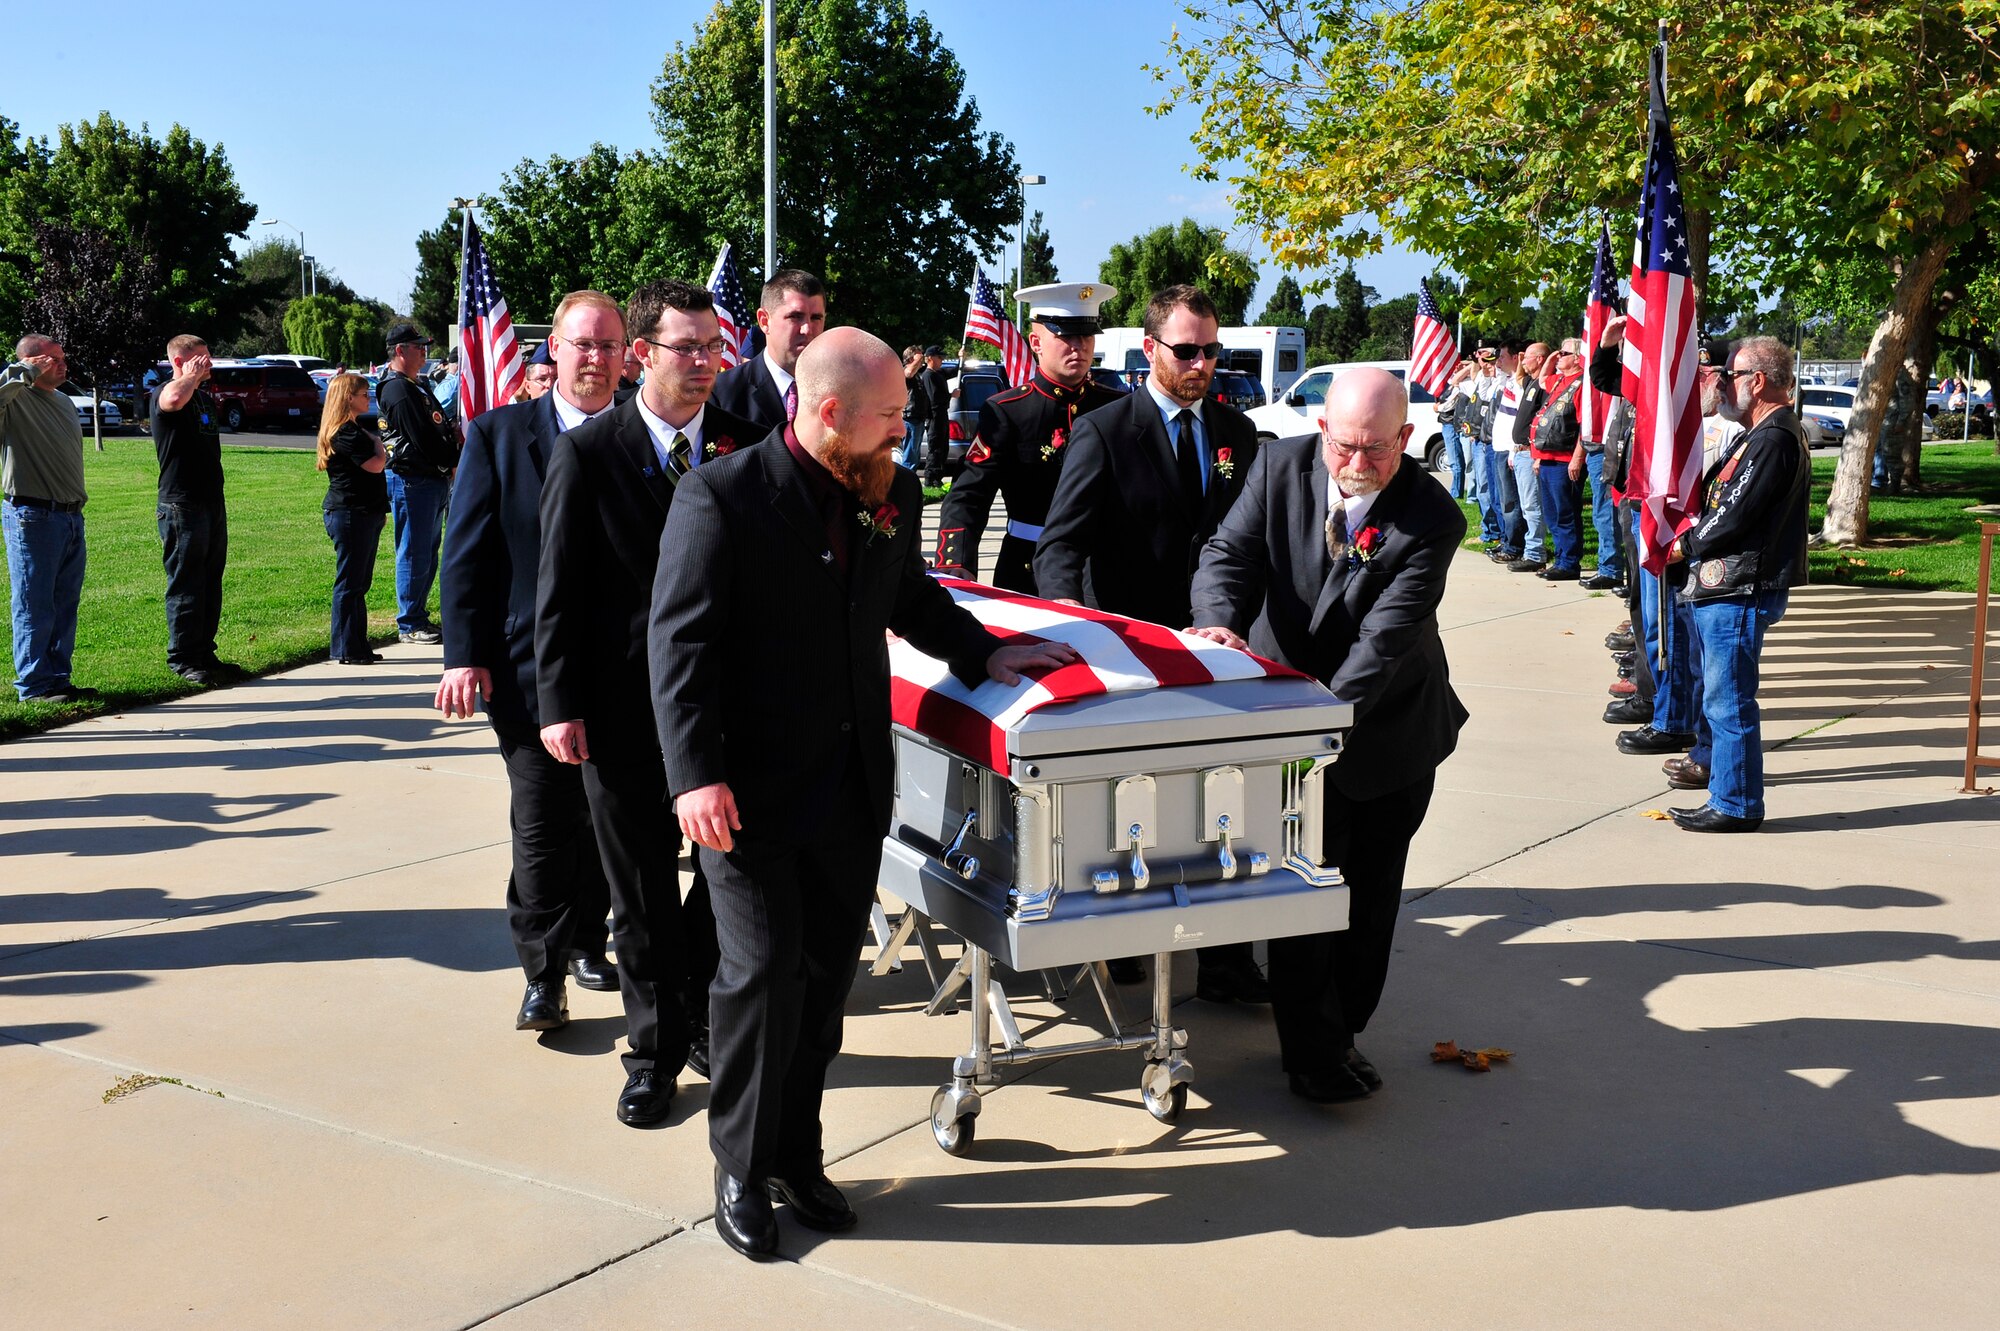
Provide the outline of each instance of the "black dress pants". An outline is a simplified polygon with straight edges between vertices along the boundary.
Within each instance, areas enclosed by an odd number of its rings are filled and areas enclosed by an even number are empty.
[[[1365,799],[1352,799],[1328,785],[1325,799],[1327,859],[1340,868],[1350,892],[1350,926],[1344,931],[1269,940],[1269,978],[1284,1070],[1295,1075],[1324,1074],[1340,1063],[1375,1011],[1385,984],[1409,847],[1427,811],[1435,786],[1434,773],[1409,786]]]
[[[542,745],[535,726],[492,718],[509,780],[512,863],[507,892],[509,926],[523,970],[530,981],[556,979],[572,957],[604,953],[609,899],[580,769],[555,761]]]
[[[855,978],[882,854],[882,830],[860,815],[807,844],[777,843],[740,831],[729,853],[700,848],[716,919],[721,961],[710,992],[712,1074],[709,1107],[711,1145],[718,1162],[736,1178],[755,1184],[773,1176],[811,1176],[823,1169],[820,1114],[827,1071],[842,1044],[844,1005]]]
[[[686,1004],[689,988],[687,921],[679,889],[680,832],[668,806],[664,769],[657,749],[599,758],[581,764],[582,779],[611,903],[611,943],[616,952],[620,989],[628,1025],[628,1052],[622,1057],[627,1073],[656,1067],[671,1077],[684,1067],[693,1030]]]

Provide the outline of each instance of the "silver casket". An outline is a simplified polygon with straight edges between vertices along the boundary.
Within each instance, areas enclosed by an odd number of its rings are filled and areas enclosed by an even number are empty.
[[[1165,954],[1196,947],[1345,929],[1349,896],[1337,870],[1325,862],[1322,787],[1353,712],[1319,683],[1257,658],[1167,630],[955,580],[944,580],[956,599],[995,631],[1068,643],[1084,656],[1082,682],[1058,672],[1031,686],[966,688],[905,642],[891,646],[897,785],[880,886],[969,945],[960,978],[973,981],[976,1070],[961,1058],[955,1103],[939,1111],[963,1124],[978,1108],[964,1093],[998,1064],[1047,1055],[1026,1050],[984,1059],[983,1003],[990,957],[1020,972],[1047,971],[1147,953],[1157,956],[1152,1035],[1061,1047],[1048,1053],[1153,1045],[1149,1068],[1185,1046],[1185,1034],[1170,1029]],[[1185,1096],[1185,1060],[1176,1058],[1174,1111]],[[1147,1107],[1170,1119],[1165,1079]],[[954,1149],[940,1120],[939,1143]]]

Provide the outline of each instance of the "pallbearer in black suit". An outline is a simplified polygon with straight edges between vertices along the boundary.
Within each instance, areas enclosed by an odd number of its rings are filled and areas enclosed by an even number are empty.
[[[763,287],[756,319],[767,340],[763,352],[723,373],[717,380],[712,399],[717,406],[756,425],[761,435],[785,424],[796,411],[795,367],[803,350],[825,330],[827,302],[823,283],[815,275],[795,268],[778,271]]]
[[[1008,527],[989,582],[1033,595],[1037,589],[1032,564],[1075,421],[1082,414],[1118,401],[1124,395],[1096,383],[1090,375],[1101,302],[1117,294],[1115,288],[1098,284],[1052,284],[1025,289],[1016,294],[1031,309],[1029,343],[1036,365],[1027,383],[990,396],[981,408],[977,436],[941,508],[936,566],[978,579],[979,546],[995,495],[1005,499]]]
[[[651,704],[646,635],[662,532],[676,485],[693,467],[755,442],[754,426],[708,403],[723,344],[710,292],[686,282],[642,285],[628,303],[625,326],[644,373],[643,386],[624,403],[557,439],[543,490],[535,644],[542,744],[557,762],[579,767],[610,891],[615,946],[628,1029],[627,1077],[616,1112],[627,1125],[644,1126],[664,1120],[683,1064],[705,1073],[707,987],[713,973],[714,925],[700,877],[684,912],[678,887],[679,832],[668,817],[665,776]]]
[[[1202,547],[1234,502],[1257,452],[1256,428],[1243,413],[1207,395],[1222,352],[1214,303],[1199,288],[1181,284],[1154,294],[1145,312],[1143,348],[1151,368],[1145,386],[1077,421],[1034,560],[1039,594],[1179,629],[1192,624],[1190,588]],[[1248,942],[1198,949],[1197,995],[1212,1001],[1267,1002],[1270,993]],[[1146,976],[1138,958],[1113,960],[1112,975],[1119,983],[1140,983]]]
[[[861,329],[838,328],[799,358],[797,423],[682,479],[668,516],[654,596],[651,643],[655,707],[679,826],[696,843],[711,886],[722,959],[712,990],[710,1138],[716,1158],[717,1230],[732,1247],[753,1258],[775,1251],[774,1196],[808,1227],[844,1230],[855,1216],[822,1169],[820,1109],[827,1068],[841,1046],[843,1004],[853,980],[888,824],[893,773],[885,628],[944,661],[968,684],[1076,660],[1063,645],[1004,648],[928,576],[918,549],[921,496],[917,479],[894,462],[906,390],[895,352]]]
[[[513,859],[507,892],[509,925],[528,986],[516,1019],[517,1029],[543,1031],[567,1022],[565,967],[586,988],[611,990],[620,982],[603,957],[608,898],[580,774],[552,759],[541,744],[534,642],[540,535],[539,505],[548,461],[559,434],[610,408],[624,343],[622,310],[602,292],[585,291],[568,294],[557,308],[552,339],[558,375],[556,388],[534,401],[500,407],[478,416],[469,427],[453,493],[453,518],[444,538],[441,594],[444,670],[435,703],[447,717],[471,717],[482,703],[498,739],[509,780]]]
[[[1270,941],[1270,981],[1283,1061],[1293,1092],[1321,1103],[1359,1098],[1380,1085],[1381,1077],[1353,1044],[1377,1006],[1385,980],[1409,847],[1428,809],[1438,765],[1453,751],[1467,713],[1452,690],[1436,618],[1448,570],[1467,525],[1455,501],[1403,449],[1410,433],[1402,381],[1381,370],[1356,368],[1333,381],[1321,434],[1269,444],[1249,474],[1247,489],[1207,547],[1193,590],[1196,633],[1285,663],[1320,680],[1355,708],[1355,722],[1325,786],[1327,851],[1350,887],[1350,925],[1342,932]]]

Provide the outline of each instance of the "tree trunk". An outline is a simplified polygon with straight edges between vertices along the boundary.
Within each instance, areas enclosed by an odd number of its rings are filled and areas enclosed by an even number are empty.
[[[1886,451],[1888,488],[1892,493],[1916,489],[1920,482],[1922,426],[1928,393],[1929,369],[1935,358],[1937,327],[1946,313],[1935,300],[1915,322],[1896,382],[1882,431],[1882,446]]]
[[[102,432],[101,401],[97,387],[93,384],[92,393],[92,420],[96,452],[105,452]]]
[[[1992,173],[1991,165],[1966,178],[1928,229],[1931,239],[1903,265],[1894,288],[1891,306],[1873,336],[1862,367],[1859,386],[1828,501],[1821,538],[1830,545],[1853,547],[1867,539],[1869,481],[1874,450],[1913,328],[1927,305],[1954,245],[1950,234],[1965,223]]]
[[[1690,208],[1686,211],[1691,291],[1695,301],[1696,316],[1698,321],[1707,313],[1706,291],[1709,281],[1709,265],[1711,242],[1712,213],[1702,209]],[[1698,322],[1695,329],[1697,337],[1704,335],[1706,329]]]

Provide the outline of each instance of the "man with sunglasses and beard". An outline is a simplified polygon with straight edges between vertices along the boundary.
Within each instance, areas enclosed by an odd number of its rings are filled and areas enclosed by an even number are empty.
[[[1077,420],[1032,566],[1040,595],[1178,629],[1192,624],[1190,589],[1202,548],[1234,503],[1258,451],[1256,427],[1242,412],[1208,395],[1223,350],[1215,305],[1197,286],[1177,285],[1156,292],[1145,309],[1143,349],[1151,367],[1145,386]],[[1268,1003],[1269,990],[1248,942],[1199,949],[1198,995],[1212,1002]],[[1111,975],[1120,984],[1144,981],[1144,966],[1133,957],[1114,960]]]
[[[1070,664],[1080,658],[1064,644],[1004,647],[929,576],[920,553],[921,492],[917,477],[895,465],[906,395],[901,366],[889,345],[851,326],[826,332],[797,359],[797,416],[757,444],[692,470],[678,485],[663,533],[649,635],[654,708],[677,820],[699,851],[709,884],[722,960],[710,992],[710,1139],[716,1159],[716,1230],[729,1246],[752,1259],[772,1256],[777,1244],[773,1198],[809,1229],[845,1230],[855,1214],[823,1171],[820,1112],[827,1070],[842,1044],[842,1007],[853,980],[888,827],[894,774],[885,629],[948,664],[962,682],[1018,683],[1019,671]]]
[[[1428,810],[1438,765],[1452,753],[1467,714],[1451,687],[1437,617],[1449,569],[1467,526],[1459,507],[1404,449],[1410,433],[1405,386],[1386,371],[1359,367],[1340,376],[1329,389],[1321,434],[1274,442],[1262,451],[1241,498],[1207,546],[1193,589],[1196,634],[1282,662],[1321,681],[1355,708],[1355,721],[1324,787],[1328,856],[1351,890],[1347,930],[1269,942],[1272,1001],[1283,1062],[1293,1093],[1318,1104],[1360,1099],[1381,1085],[1381,1076],[1353,1043],[1377,1007],[1386,977],[1409,847]]]

